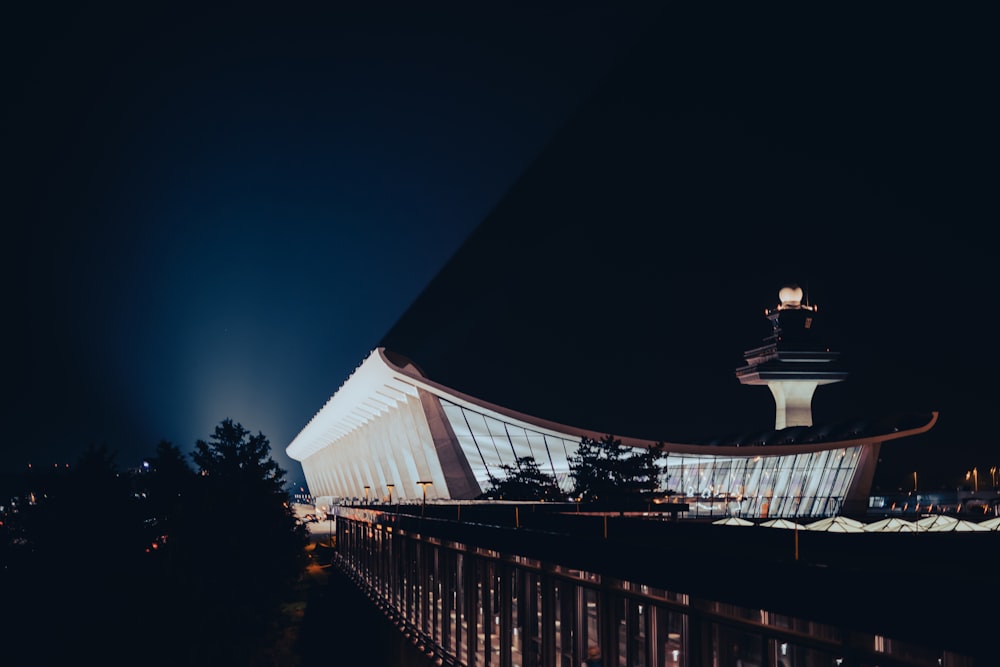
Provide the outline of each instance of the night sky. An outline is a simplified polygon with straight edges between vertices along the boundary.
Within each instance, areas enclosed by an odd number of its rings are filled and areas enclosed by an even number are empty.
[[[415,361],[433,378],[493,402],[561,422],[626,437],[700,443],[774,429],[774,404],[767,388],[741,386],[733,373],[770,330],[763,310],[777,305],[780,286],[798,282],[819,310],[815,330],[820,342],[842,353],[849,376],[843,383],[818,388],[813,401],[814,424],[847,423],[938,410],[941,419],[931,433],[884,446],[875,488],[910,489],[917,470],[922,490],[958,485],[974,466],[982,483],[1000,459],[995,437],[997,377],[994,251],[987,240],[997,221],[997,98],[988,87],[998,49],[973,16],[882,10],[857,14],[756,6],[717,11],[675,5],[664,11],[607,80],[564,124],[508,193],[383,340]]]
[[[698,119],[704,109],[722,119],[726,136],[785,155],[790,202],[808,190],[793,175],[822,172],[827,196],[841,187],[845,198],[781,209],[779,225],[748,205],[743,216],[713,220],[712,233],[725,250],[674,249],[675,256],[711,261],[711,269],[674,275],[655,308],[702,316],[706,300],[756,314],[772,304],[782,280],[808,278],[816,300],[839,327],[864,326],[867,347],[846,335],[880,382],[899,368],[914,408],[975,405],[949,412],[956,465],[994,465],[996,279],[992,229],[997,223],[995,43],[986,40],[984,17],[955,15],[731,12],[695,16],[594,3],[521,4],[492,11],[445,4],[407,9],[402,4],[269,6],[236,3],[196,9],[66,5],[8,10],[3,20],[4,273],[9,295],[2,466],[71,462],[90,443],[118,450],[120,465],[134,465],[164,438],[186,450],[227,417],[269,437],[276,458],[296,481],[302,473],[283,449],[374,346],[384,339],[428,284],[531,166],[647,29],[664,26],[669,81],[684,72],[677,94],[653,75],[633,84],[661,91],[656,103]],[[759,340],[760,320],[729,341],[722,353],[736,356]],[[713,425],[703,419],[665,420],[663,438]],[[695,334],[679,320],[662,329],[664,349]],[[752,181],[771,171],[743,162],[740,192],[763,192]],[[560,406],[537,415],[595,429]],[[726,141],[705,146],[718,162],[728,163]],[[612,143],[620,128],[608,128],[597,143]],[[881,385],[849,403],[893,390]],[[692,229],[672,224],[668,230],[680,239]],[[742,327],[747,318],[738,315],[722,327]]]
[[[186,450],[227,416],[270,437],[274,453],[294,477],[297,468],[283,449],[341,383],[508,187],[553,131],[600,77],[636,22],[632,14],[599,7],[471,12],[456,4],[432,8],[376,3],[362,12],[355,4],[305,3],[288,6],[237,3],[189,8],[59,4],[44,9],[5,9],[4,48],[5,276],[13,307],[8,310],[3,464],[70,462],[87,444],[108,444],[128,466],[165,438]]]

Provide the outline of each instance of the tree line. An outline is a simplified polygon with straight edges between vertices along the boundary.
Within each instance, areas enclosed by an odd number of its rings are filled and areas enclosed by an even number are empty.
[[[89,446],[74,466],[28,471],[18,480],[11,506],[5,507],[0,532],[0,578],[8,620],[2,626],[1,663],[47,665],[91,660],[100,665],[277,665],[271,653],[281,642],[281,606],[291,598],[307,564],[308,534],[296,517],[285,484],[285,473],[271,457],[269,439],[229,419],[220,422],[208,440],[198,440],[188,456],[170,442],[161,441],[147,461],[137,469],[120,470],[115,453],[102,446]]]
[[[227,418],[187,454],[170,442],[161,441],[141,467],[121,469],[115,452],[103,446],[89,446],[73,466],[26,470],[0,513],[0,582],[9,619],[0,625],[2,664],[50,664],[93,659],[103,665],[283,665],[276,654],[283,641],[282,607],[294,597],[307,565],[308,532],[296,518],[285,482],[285,471],[271,458],[269,439]],[[574,486],[569,494],[529,456],[503,466],[482,499],[567,501],[627,507],[660,494],[662,445],[642,450],[625,446],[610,434],[598,440],[583,437],[569,465]]]

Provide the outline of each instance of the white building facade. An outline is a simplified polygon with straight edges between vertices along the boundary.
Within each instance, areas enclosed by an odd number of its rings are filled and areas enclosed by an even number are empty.
[[[515,466],[517,458],[530,457],[567,492],[572,490],[570,463],[582,438],[600,439],[606,435],[543,420],[482,401],[429,380],[413,365],[378,347],[364,361],[286,448],[289,456],[301,463],[312,496],[374,501],[465,500],[478,498],[490,485],[490,477],[504,478],[503,465]],[[933,413],[915,421],[881,425],[884,432],[856,429],[845,437],[816,428],[792,442],[790,429],[775,431],[773,442],[719,445],[664,443],[662,490],[676,501],[687,502],[693,515],[731,514],[749,517],[813,517],[865,511],[882,442],[930,430],[938,416]],[[655,445],[652,441],[621,438],[625,445],[639,449]]]

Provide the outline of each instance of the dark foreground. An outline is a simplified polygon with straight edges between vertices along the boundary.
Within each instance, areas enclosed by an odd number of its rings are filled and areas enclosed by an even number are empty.
[[[349,578],[332,565],[324,565],[325,581],[310,588],[298,640],[299,667],[328,667],[332,665],[364,665],[368,667],[431,667],[436,664],[419,651],[356,586]],[[316,557],[320,564],[330,561],[320,548]]]

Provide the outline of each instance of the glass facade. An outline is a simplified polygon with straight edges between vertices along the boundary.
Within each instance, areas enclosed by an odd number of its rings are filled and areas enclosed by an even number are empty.
[[[665,472],[660,484],[664,492],[688,503],[691,516],[731,515],[760,518],[787,517],[821,517],[838,513],[854,478],[861,458],[861,445],[786,455],[752,455],[744,456],[667,453],[661,460]],[[581,438],[531,428],[439,398],[452,430],[482,490],[490,488],[489,476],[504,477],[503,465],[514,466],[518,458],[533,457],[542,471],[553,476],[564,491],[571,492],[570,460],[576,453]]]
[[[490,487],[490,475],[502,478],[504,474],[501,465],[514,466],[517,458],[532,457],[543,472],[554,477],[564,491],[570,492],[573,480],[569,477],[569,460],[576,452],[580,437],[548,433],[505,421],[486,413],[460,406],[443,398],[439,398],[452,430],[482,490]]]
[[[672,454],[666,455],[664,489],[689,503],[690,515],[728,515],[759,518],[790,517],[820,517],[838,514],[857,471],[861,454],[860,445],[835,449],[779,456],[760,455],[748,457]]]

